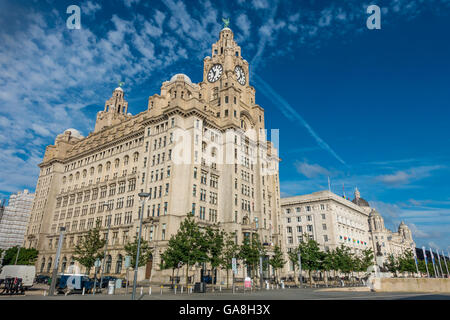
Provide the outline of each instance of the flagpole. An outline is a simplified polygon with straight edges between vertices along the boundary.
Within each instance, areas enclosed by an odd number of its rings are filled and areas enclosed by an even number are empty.
[[[416,250],[414,250],[414,257],[417,273],[418,278],[420,276],[419,271],[417,259]]]
[[[441,274],[442,279],[443,277],[443,273],[440,256],[438,249],[436,249],[437,254],[438,258],[439,266]]]
[[[424,258],[425,264],[427,273],[427,277],[430,278],[429,270],[428,269],[428,265],[426,251],[424,246],[422,247]]]
[[[446,268],[447,274],[447,278],[449,275],[448,267],[447,264],[447,260],[446,262],[447,259],[443,250],[442,249],[443,258],[444,256],[444,261]]]
[[[434,256],[432,250],[430,246],[430,250],[432,261],[434,272],[435,278],[439,277],[437,275],[437,271],[436,269]]]
[[[331,187],[330,178],[328,175],[328,186],[330,193],[331,191]]]

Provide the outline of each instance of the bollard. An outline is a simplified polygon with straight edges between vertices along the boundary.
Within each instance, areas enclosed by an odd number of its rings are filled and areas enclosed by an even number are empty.
[[[179,293],[183,294],[183,286],[181,286],[181,292]]]
[[[163,287],[161,284],[160,289],[160,293],[162,296],[163,292]]]
[[[152,289],[150,285],[149,290],[149,295],[153,294],[152,293]]]
[[[215,286],[212,287],[212,291],[214,294],[215,290]]]
[[[175,296],[177,293],[177,285],[175,285],[174,290]]]
[[[143,293],[143,287],[141,286],[140,294],[142,297]]]
[[[43,296],[46,296],[47,291],[45,290],[44,289]]]
[[[83,287],[82,295],[84,296],[85,294],[85,287]]]
[[[273,284],[271,286],[273,291],[274,287]]]
[[[221,284],[219,288],[220,292],[222,292],[222,289]]]

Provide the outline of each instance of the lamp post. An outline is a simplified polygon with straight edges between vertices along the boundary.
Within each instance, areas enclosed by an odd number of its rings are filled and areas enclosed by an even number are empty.
[[[109,240],[109,234],[111,222],[111,220],[109,220],[108,222],[107,220],[108,226],[107,233],[105,238],[106,242],[105,241],[105,246],[102,263],[101,270],[100,287],[100,292],[102,289],[104,273],[104,266],[106,258],[107,249]],[[108,203],[104,203],[103,205],[105,209],[107,209],[109,212],[109,205]],[[96,289],[96,287],[95,286],[94,289],[94,293]],[[105,217],[108,218],[108,217],[109,216]]]
[[[133,286],[132,296],[132,300],[135,300],[136,289],[137,275],[139,263],[140,249],[141,240],[142,226],[143,217],[144,213],[144,209],[145,201],[150,195],[149,193],[142,192],[137,195],[139,196],[141,200],[140,221],[139,232],[137,249],[136,260],[134,277]]]
[[[13,265],[17,265],[19,255],[21,247],[19,246],[18,245],[18,249],[15,261],[15,264]]]
[[[298,255],[299,271],[299,275],[300,287],[304,286],[303,285],[302,272],[301,255],[300,248],[298,251]]]
[[[53,296],[56,287],[57,271],[58,273],[59,261],[63,241],[65,229],[66,228],[62,227],[60,229],[60,234],[58,244],[58,246],[55,259],[54,267],[52,275],[51,284],[49,292],[49,296]]]

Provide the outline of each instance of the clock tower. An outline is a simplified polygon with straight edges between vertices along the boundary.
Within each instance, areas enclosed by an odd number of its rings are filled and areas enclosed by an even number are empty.
[[[201,95],[210,105],[214,112],[218,114],[226,126],[239,127],[244,130],[251,129],[263,128],[263,110],[255,104],[255,89],[250,85],[249,78],[249,63],[242,57],[240,46],[235,42],[233,31],[226,26],[220,33],[218,41],[212,45],[211,55],[204,59],[203,81],[199,83]]]

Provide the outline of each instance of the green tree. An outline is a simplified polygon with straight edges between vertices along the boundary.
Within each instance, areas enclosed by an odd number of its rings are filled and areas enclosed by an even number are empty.
[[[239,256],[244,262],[247,266],[251,268],[252,277],[256,277],[256,271],[259,264],[260,256],[265,256],[265,251],[261,243],[260,243],[258,234],[254,233],[251,237],[245,237],[239,251]]]
[[[299,261],[298,256],[298,248],[295,249],[288,252],[288,257],[293,266],[294,275],[294,279],[295,283],[297,283],[296,270]]]
[[[11,265],[15,264],[16,258],[17,257],[17,261],[17,265],[34,265],[37,259],[39,251],[33,248],[25,249],[27,248],[20,248],[19,256],[18,257],[17,256],[17,251],[18,253],[19,246],[18,246],[7,249],[5,252],[5,255],[3,263],[3,265]],[[0,251],[0,255],[1,257],[1,253]]]
[[[229,272],[232,268],[232,259],[235,258],[237,259],[239,252],[239,245],[236,244],[235,239],[235,233],[226,233],[224,236],[224,245],[222,253],[221,262],[221,267],[226,270],[227,278],[227,289],[229,285]]]
[[[168,245],[168,256],[173,255],[168,259],[173,263],[175,259],[179,259],[186,267],[186,286],[188,285],[189,273],[189,267],[197,263],[205,262],[208,258],[207,253],[207,243],[205,240],[204,233],[202,232],[190,212],[187,217],[180,225],[180,227],[177,233],[170,238]]]
[[[401,272],[408,272],[413,273],[417,271],[416,268],[415,264],[414,255],[412,251],[408,250],[405,252],[399,257],[398,262],[398,271]]]
[[[104,259],[103,249],[107,240],[101,239],[100,234],[100,227],[97,223],[97,227],[90,229],[86,235],[82,239],[75,247],[74,260],[78,261],[82,265],[86,268],[87,273],[89,276],[91,268],[94,266],[96,259]]]
[[[322,252],[321,261],[319,268],[324,272],[324,277],[326,286],[328,286],[328,276],[329,272],[335,268],[335,255],[334,251],[330,250],[331,251]]]
[[[349,274],[354,268],[354,263],[353,254],[347,246],[341,245],[340,247],[336,248],[335,253],[335,265],[336,269],[342,273],[347,274]]]
[[[275,271],[276,280],[278,283],[279,277],[278,270],[282,268],[283,268],[286,262],[283,258],[283,254],[280,247],[277,245],[275,245],[274,250],[274,255],[269,259],[269,263]]]
[[[141,237],[140,249],[140,253],[138,266],[140,267],[145,266],[151,257],[152,255],[152,251],[148,242],[142,238]],[[136,264],[136,260],[138,241],[138,237],[135,237],[135,241],[125,244],[124,248],[126,252],[127,255],[131,256],[131,266],[134,268]]]
[[[300,243],[299,248],[301,255],[302,264],[302,268],[308,271],[310,287],[312,287],[312,271],[320,269],[321,257],[321,252],[319,248],[318,244],[315,240],[309,239],[309,237],[306,233],[303,237],[308,239],[308,241]]]
[[[373,250],[371,249],[364,249],[362,252],[361,262],[360,269],[359,271],[363,271],[361,272],[367,271],[368,268],[374,264],[374,257]]]
[[[396,259],[393,254],[389,255],[387,261],[385,261],[384,266],[388,271],[393,273],[395,274],[399,269],[399,264],[397,259]]]
[[[179,249],[180,247],[181,246],[176,243],[176,240],[173,240],[171,246],[169,247],[162,253],[161,258],[160,268],[163,269],[172,269],[172,284],[173,286],[175,268],[177,270],[182,266],[179,264],[183,259],[182,255]]]
[[[222,253],[224,246],[225,236],[225,232],[221,230],[217,227],[212,227],[208,226],[205,230],[205,236],[207,251],[207,259],[211,266],[213,270],[213,275],[215,270],[222,264],[222,260],[223,258]]]

